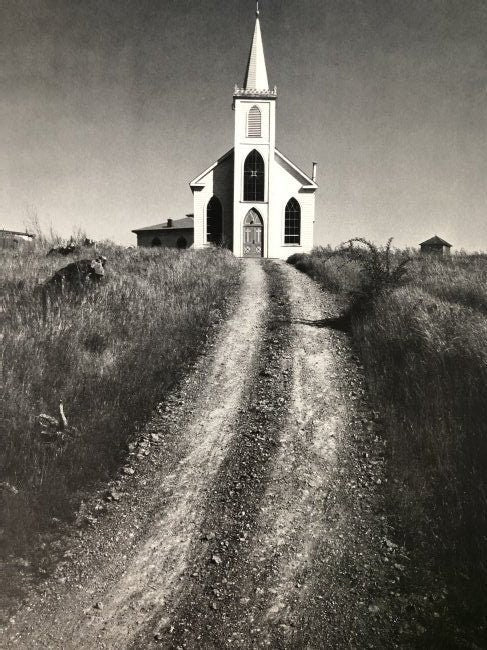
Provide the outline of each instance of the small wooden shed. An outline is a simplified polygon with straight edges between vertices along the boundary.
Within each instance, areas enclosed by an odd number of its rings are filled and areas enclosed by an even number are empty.
[[[451,249],[452,245],[443,239],[436,235],[421,243],[420,242],[421,253],[433,253],[441,255],[449,254]]]

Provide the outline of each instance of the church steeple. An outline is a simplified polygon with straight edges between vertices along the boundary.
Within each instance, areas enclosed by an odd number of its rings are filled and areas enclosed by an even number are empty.
[[[261,32],[259,16],[259,4],[257,0],[256,11],[256,19],[254,33],[248,61],[244,83],[244,89],[248,91],[250,90],[265,91],[269,89]]]
[[[275,135],[277,88],[269,89],[259,17],[259,8],[257,4],[255,27],[243,87],[235,87],[233,97],[233,106],[235,113],[235,122],[233,158],[233,216],[234,220],[233,241],[234,250],[240,255],[248,255],[249,237],[257,236],[257,242],[253,242],[264,256],[268,256],[270,206],[274,198],[275,150]],[[272,227],[279,234],[271,236],[280,236],[280,220],[276,220]],[[248,218],[257,220],[249,225]],[[257,227],[255,234],[248,229]],[[263,230],[259,230],[257,222],[261,224]],[[247,230],[243,230],[244,223]]]
[[[290,252],[309,252],[313,246],[314,194],[317,184],[302,171],[276,149],[276,121],[277,87],[269,88],[259,17],[259,3],[257,3],[255,26],[243,87],[235,86],[233,94],[234,126],[233,148],[190,183],[194,198],[194,248],[203,248],[215,243],[227,244],[237,257],[287,258]]]

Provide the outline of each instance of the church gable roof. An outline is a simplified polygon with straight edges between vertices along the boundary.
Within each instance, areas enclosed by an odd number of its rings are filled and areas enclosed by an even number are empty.
[[[283,154],[275,148],[275,158],[281,165],[286,166],[290,169],[291,173],[302,182],[304,189],[315,189],[319,188],[315,181],[303,171],[288,158]]]
[[[191,188],[200,188],[204,186],[203,179],[219,165],[231,156],[233,156],[234,149],[233,147],[211,165],[192,181],[189,184]]]

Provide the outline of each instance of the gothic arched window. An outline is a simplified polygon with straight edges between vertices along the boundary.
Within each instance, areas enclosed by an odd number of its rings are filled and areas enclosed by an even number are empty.
[[[300,244],[301,218],[301,210],[299,204],[295,198],[291,198],[288,202],[285,208],[284,240],[284,244]]]
[[[161,240],[159,237],[155,237],[152,239],[151,246],[154,247],[160,247],[162,244]]]
[[[244,168],[244,186],[243,201],[264,201],[265,166],[263,158],[256,150],[252,150],[245,159]]]
[[[247,137],[251,138],[256,137],[261,137],[261,112],[259,108],[255,105],[250,108],[248,115],[247,124]]]
[[[208,243],[221,244],[222,240],[223,220],[223,212],[220,200],[215,196],[213,196],[207,205],[206,218],[206,240]]]

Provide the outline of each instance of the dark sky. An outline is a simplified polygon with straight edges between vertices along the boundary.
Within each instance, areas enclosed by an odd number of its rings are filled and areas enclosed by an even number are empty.
[[[232,90],[243,78],[253,29],[255,3],[251,0],[0,0],[1,87],[0,92],[0,211],[4,227],[20,227],[34,210],[44,225],[67,235],[80,226],[93,238],[109,237],[125,243],[135,243],[129,230],[192,212],[192,197],[187,183],[233,145]],[[477,0],[261,0],[261,22],[270,84],[279,87],[277,147],[306,171],[318,160],[318,180],[316,244],[338,243],[352,236],[365,236],[381,243],[393,235],[398,246],[413,245],[437,232],[458,248],[487,250],[487,1]]]

